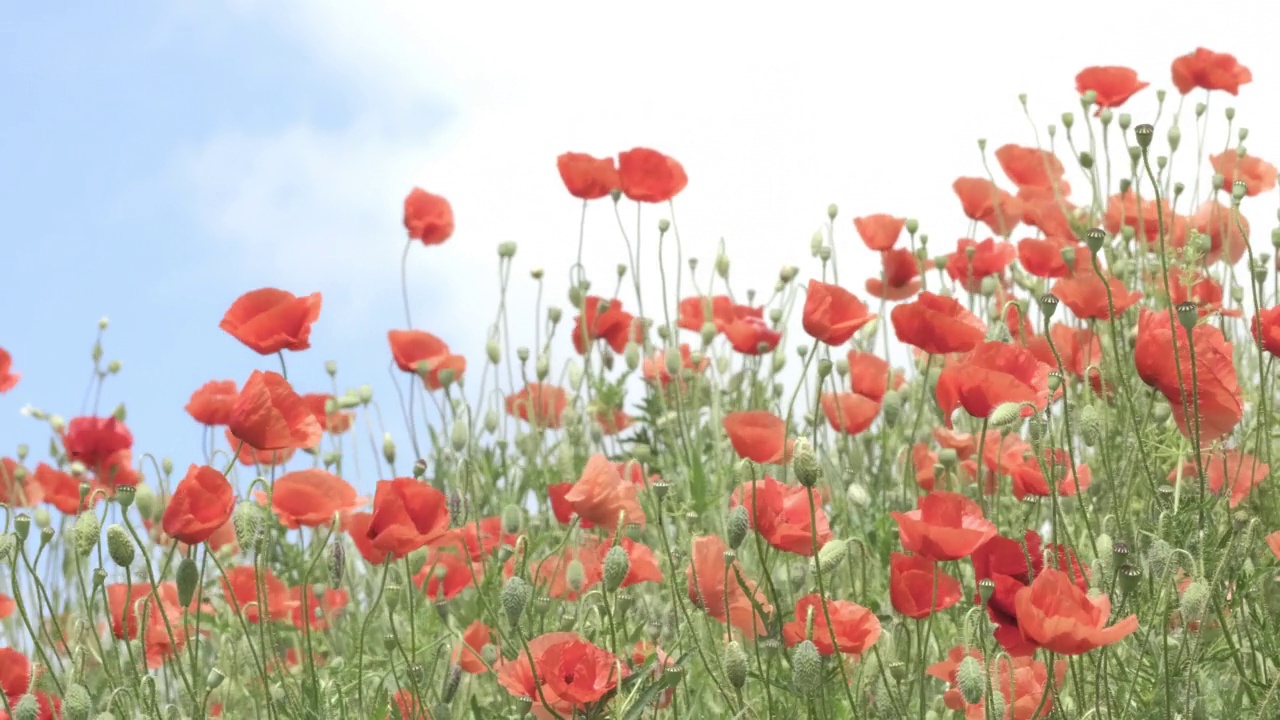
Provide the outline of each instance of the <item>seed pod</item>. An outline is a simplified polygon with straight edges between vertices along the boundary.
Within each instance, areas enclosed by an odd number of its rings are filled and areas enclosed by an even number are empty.
[[[84,685],[76,683],[69,686],[64,694],[62,708],[67,720],[88,720],[93,708],[92,698]]]

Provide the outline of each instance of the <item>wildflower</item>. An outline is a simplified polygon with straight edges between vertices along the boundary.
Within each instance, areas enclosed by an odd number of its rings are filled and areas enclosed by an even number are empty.
[[[774,414],[763,410],[737,411],[726,414],[722,422],[722,426],[738,456],[762,464],[780,464],[787,461],[793,441],[788,441],[785,422]]]
[[[233,407],[238,396],[237,384],[232,379],[223,381],[209,381],[193,393],[185,409],[192,418],[203,425],[218,426],[229,424]]]
[[[958,580],[943,572],[936,562],[920,555],[909,555],[895,552],[890,555],[890,573],[889,580],[890,598],[895,611],[915,619],[923,619],[932,613],[946,609],[956,604],[961,598],[961,588]]]
[[[271,288],[262,288],[241,295],[226,312],[218,326],[260,355],[270,355],[284,350],[299,351],[308,349],[311,326],[319,317],[322,301],[321,294],[315,293],[301,298],[287,291]]]
[[[410,239],[416,239],[429,246],[443,243],[450,238],[454,231],[455,222],[452,208],[447,199],[414,187],[406,197],[404,203],[404,224]]]
[[[629,199],[639,202],[660,203],[669,201],[686,187],[688,178],[681,164],[672,158],[647,148],[636,148],[618,154],[618,174],[620,189]]]
[[[868,294],[881,299],[895,301],[905,300],[915,295],[922,288],[921,264],[909,249],[899,248],[880,252],[882,267],[882,274],[867,279],[865,286]],[[933,263],[926,263],[925,269],[931,267]]]
[[[1100,108],[1113,108],[1122,106],[1133,95],[1149,86],[1149,83],[1139,80],[1137,72],[1130,68],[1122,66],[1090,66],[1076,75],[1076,89],[1078,93],[1083,94],[1090,91],[1094,92],[1095,104]]]
[[[597,296],[589,296],[584,300],[582,312],[576,317],[571,337],[579,354],[586,354],[587,342],[603,338],[616,353],[622,353],[630,341],[640,342],[642,338],[640,325],[636,317],[622,310],[622,301],[616,298],[606,300]]]
[[[915,301],[895,307],[890,315],[896,335],[899,341],[912,345],[929,354],[942,354],[970,351],[985,339],[986,328],[984,323],[966,310],[953,298],[922,292]]]
[[[387,335],[393,358],[398,368],[403,371],[421,376],[424,384],[430,390],[439,390],[444,384],[440,375],[447,370],[452,371],[454,381],[461,379],[466,369],[466,358],[452,353],[446,343],[435,335],[420,330],[390,330]]]
[[[935,491],[920,499],[917,509],[906,513],[896,512],[889,513],[898,524],[901,542],[905,549],[935,560],[954,560],[970,555],[997,534],[995,526],[984,517],[978,505],[968,498],[956,493]]]
[[[888,251],[892,249],[900,236],[906,221],[905,219],[886,214],[876,214],[872,215],[854,218],[853,223],[858,234],[866,246],[872,251]]]
[[[1096,648],[1117,642],[1138,629],[1137,615],[1130,615],[1109,627],[1104,627],[1110,616],[1110,603],[1106,596],[1091,598],[1071,580],[1066,572],[1054,569],[1044,569],[1037,575],[1031,585],[1018,591],[1015,600],[1019,626],[1024,638],[1053,652],[1068,655],[1079,655]]]
[[[319,442],[322,432],[316,418],[284,377],[274,372],[254,371],[242,388],[233,408],[228,430],[237,439],[259,451],[279,451],[314,447]]]
[[[616,656],[571,632],[556,632],[539,636],[529,641],[527,651],[518,655],[515,659],[501,662],[497,670],[497,681],[514,696],[534,698],[540,705],[545,700],[547,708],[564,715],[573,715],[610,694],[631,671]]]
[[[1230,193],[1237,181],[1245,183],[1246,189],[1245,194],[1250,197],[1256,196],[1274,189],[1277,183],[1277,167],[1258,158],[1247,154],[1242,155],[1233,149],[1220,154],[1210,156],[1210,162],[1215,172],[1223,175],[1223,187]]]
[[[271,497],[271,507],[285,528],[295,529],[301,527],[320,527],[329,525],[336,514],[351,510],[360,502],[353,487],[346,480],[318,467],[293,471],[282,475],[275,480]]]
[[[851,293],[837,286],[810,279],[803,311],[803,327],[811,337],[828,345],[837,346],[844,344],[861,328],[877,317],[868,311],[868,307]]]
[[[725,582],[725,552],[728,548],[717,535],[694,537],[690,564],[686,569],[689,599],[710,616],[722,622],[728,622],[750,639],[765,632],[764,619],[757,610],[757,605],[764,613],[772,613],[773,608],[753,581],[748,578],[735,559],[728,567],[729,582]],[[745,583],[745,591],[738,580],[739,574]]]
[[[184,477],[178,484],[164,511],[162,518],[162,526],[166,534],[188,545],[193,545],[206,541],[230,519],[235,506],[236,498],[230,485],[220,471],[208,466],[199,466],[192,464]]]
[[[446,499],[443,493],[427,484],[411,478],[398,478],[388,481],[378,481],[366,536],[372,548],[380,553],[390,553],[397,559],[444,536],[449,527],[449,513]]]
[[[620,522],[643,526],[646,520],[645,513],[638,500],[636,484],[622,478],[617,468],[602,454],[595,454],[588,462],[577,482],[565,495],[565,499],[583,519],[610,530],[616,529]]]
[[[730,507],[747,507],[750,526],[770,545],[780,550],[807,557],[814,555],[814,533],[819,549],[834,537],[820,499],[815,499],[816,526],[810,522],[809,494],[813,490],[797,485],[788,485],[767,476],[761,480],[744,483],[734,490],[730,499]]]
[[[561,420],[568,403],[566,392],[561,388],[544,383],[530,383],[519,391],[506,397],[505,404],[508,414],[526,421],[535,426],[550,429],[558,429],[561,425]]]
[[[12,372],[12,358],[10,352],[0,346],[0,393],[4,393],[15,387],[21,376]]]
[[[1144,308],[1139,316],[1134,358],[1138,373],[1143,382],[1161,392],[1169,402],[1176,423],[1185,436],[1190,437],[1193,429],[1198,430],[1201,443],[1210,443],[1228,434],[1243,417],[1243,403],[1234,365],[1232,346],[1215,326],[1204,324],[1196,325],[1189,336],[1195,343],[1194,378],[1187,330],[1179,324],[1170,329],[1168,310],[1158,313]],[[1193,415],[1199,415],[1194,427],[1190,423],[1184,401]],[[1173,334],[1178,333],[1176,367]]]
[[[481,674],[488,671],[481,657],[481,652],[485,646],[493,644],[495,639],[492,631],[483,621],[476,619],[463,632],[460,641],[455,647],[452,656],[452,662],[460,667],[465,672],[473,674]]]
[[[1239,63],[1233,55],[1225,53],[1219,53],[1203,48],[1197,48],[1194,52],[1176,58],[1172,65],[1172,76],[1174,84],[1180,93],[1185,95],[1197,87],[1207,90],[1223,90],[1234,96],[1238,93],[1239,87],[1252,81],[1251,71]]]
[[[613,158],[598,158],[582,153],[567,152],[557,157],[557,167],[561,178],[567,190],[572,196],[585,200],[599,199],[608,195],[612,191],[621,187],[621,181]]]
[[[1007,403],[1028,403],[1041,410],[1047,405],[1049,395],[1048,382],[1049,368],[1038,360],[1029,350],[1012,344],[993,342],[984,342],[962,358],[947,363],[939,376],[935,391],[938,405],[947,426],[951,428],[951,415],[957,407],[963,407],[973,417],[988,418],[998,406]]]
[[[794,620],[783,625],[783,638],[788,647],[794,647],[807,639],[811,639],[818,652],[825,656],[834,655],[837,649],[843,654],[860,655],[877,643],[881,633],[881,626],[874,613],[868,609],[850,601],[840,600],[825,600],[816,594],[808,594],[796,600]],[[812,638],[807,637],[807,618],[811,611],[813,615]],[[831,619],[831,626],[826,621],[827,613]],[[835,645],[831,643],[834,629]]]

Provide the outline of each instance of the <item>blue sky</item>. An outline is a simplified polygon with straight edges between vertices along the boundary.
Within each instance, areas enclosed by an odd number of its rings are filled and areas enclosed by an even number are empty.
[[[172,456],[180,469],[200,455],[199,426],[181,409],[190,393],[208,379],[244,379],[254,367],[276,368],[275,358],[261,358],[216,328],[223,311],[240,292],[272,283],[298,293],[325,292],[325,308],[313,334],[313,350],[288,358],[294,384],[302,391],[328,389],[323,361],[341,359],[340,381],[387,386],[385,328],[359,321],[374,313],[400,317],[396,286],[354,297],[348,286],[321,271],[308,284],[303,273],[282,273],[228,233],[207,199],[233,193],[260,168],[246,162],[237,172],[235,147],[299,129],[321,134],[349,127],[363,99],[272,24],[214,3],[199,9],[158,2],[118,4],[77,3],[74,10],[32,3],[11,9],[0,32],[0,86],[6,87],[6,110],[0,118],[0,213],[5,219],[5,278],[0,284],[0,340],[24,378],[15,390],[0,397],[0,454],[11,455],[17,442],[29,442],[37,456],[46,444],[42,427],[17,412],[26,403],[68,417],[81,413],[97,319],[109,316],[105,360],[120,360],[125,370],[107,382],[101,412],[125,401],[138,450]],[[426,136],[448,119],[448,109],[424,102],[377,132]],[[369,234],[398,252],[402,236],[396,213],[402,194],[386,192],[386,219]],[[270,194],[270,202],[290,204],[287,187]]]

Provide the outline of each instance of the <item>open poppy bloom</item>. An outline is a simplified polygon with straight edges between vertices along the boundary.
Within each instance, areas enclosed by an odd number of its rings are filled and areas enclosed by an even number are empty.
[[[861,655],[875,644],[881,635],[881,625],[873,612],[868,609],[850,601],[840,600],[825,600],[815,593],[800,597],[796,602],[794,620],[783,625],[783,639],[788,647],[793,647],[808,638],[812,641],[820,654],[827,656],[834,655],[838,649],[841,654]],[[811,638],[806,635],[809,613],[813,615]],[[830,626],[825,618],[830,615]],[[834,632],[835,644],[831,641]]]
[[[787,462],[794,440],[788,440],[785,421],[770,412],[762,410],[737,411],[726,414],[722,421],[722,425],[734,449],[738,456],[762,464],[779,464]]]
[[[1050,151],[1013,144],[1006,144],[997,149],[994,154],[1003,171],[1010,180],[1021,189],[1029,187],[1052,190],[1061,183],[1065,171],[1062,162]]]
[[[1045,664],[1026,656],[1009,658],[999,657],[990,671],[991,689],[1000,693],[1003,699],[1004,714],[998,716],[1003,720],[1030,720],[1038,715],[1045,718],[1053,708],[1053,694],[1050,690],[1050,673]],[[943,696],[944,704],[951,710],[964,713],[965,720],[987,720],[986,697],[973,704],[967,702],[959,688],[958,669],[962,660],[967,656],[975,658],[986,667],[990,667],[981,650],[974,647],[955,646],[949,651],[947,659],[927,667],[926,673],[951,684]],[[1062,687],[1069,664],[1059,661],[1054,664],[1053,681],[1056,687]]]
[[[577,514],[585,520],[613,531],[621,524],[635,524],[643,527],[646,521],[645,513],[638,500],[637,486],[622,478],[615,464],[609,461],[605,455],[597,453],[589,459],[579,479],[565,495],[565,499]]]
[[[966,217],[984,223],[995,235],[1008,236],[1021,220],[1022,210],[1021,202],[1013,195],[1002,189],[986,178],[962,177],[953,182],[953,189],[961,202],[963,211]]]
[[[494,644],[495,640],[491,629],[482,621],[478,619],[472,622],[464,631],[459,642],[455,647],[452,657],[452,662],[460,667],[465,672],[473,674],[482,674],[490,670],[482,660],[481,653],[485,645]]]
[[[1277,167],[1256,157],[1234,151],[1228,151],[1217,155],[1210,156],[1210,162],[1216,172],[1224,175],[1223,190],[1231,194],[1235,181],[1244,182],[1246,189],[1245,195],[1251,197],[1273,190],[1277,183]]]
[[[318,527],[330,525],[336,515],[352,509],[360,502],[353,487],[345,480],[319,467],[288,472],[276,479],[273,485],[271,496],[271,507],[285,528]]]
[[[0,457],[0,502],[11,507],[32,507],[43,499],[43,490],[36,476],[12,458]]]
[[[858,234],[868,248],[874,251],[887,251],[892,249],[900,236],[905,224],[905,219],[886,214],[876,214],[872,215],[854,218],[853,223]]]
[[[538,428],[558,429],[561,425],[561,418],[568,403],[567,395],[562,388],[545,383],[530,383],[519,391],[506,397],[505,404],[508,415],[522,419]]]
[[[620,188],[629,199],[639,202],[652,203],[660,203],[669,201],[686,187],[688,178],[681,164],[672,158],[654,150],[646,148],[636,148],[618,154],[618,177]]]
[[[12,372],[12,358],[10,352],[0,346],[0,393],[6,392],[15,387],[21,376],[19,374]]]
[[[730,501],[730,508],[742,505],[747,508],[750,526],[770,545],[780,550],[808,557],[813,557],[816,531],[816,544],[819,549],[833,538],[821,498],[814,497],[816,525],[810,521],[809,489],[799,485],[788,485],[767,476],[761,480],[744,483],[733,491]]]
[[[970,555],[997,534],[995,526],[985,518],[979,506],[972,500],[961,494],[942,491],[934,491],[920,499],[918,509],[905,513],[895,511],[889,514],[898,522],[900,538],[904,549],[940,561],[959,559]]]
[[[441,491],[413,478],[397,478],[389,481],[379,481],[376,488],[372,512],[366,534],[373,549],[383,554],[390,553],[397,559],[443,537],[449,529],[449,512],[446,498]]]
[[[204,425],[213,426],[227,425],[230,421],[233,406],[239,394],[235,380],[211,381],[202,386],[193,394],[184,409],[198,422]]]
[[[761,355],[772,351],[780,342],[782,334],[772,328],[760,317],[748,314],[737,317],[723,328],[723,332],[735,351],[745,355]]]
[[[1066,655],[1079,655],[1094,649],[1117,642],[1138,629],[1137,615],[1130,615],[1111,626],[1105,626],[1110,617],[1111,607],[1107,596],[1091,598],[1070,579],[1067,573],[1056,569],[1044,569],[1036,576],[1031,585],[1018,591],[1015,601],[1019,626],[1024,638],[1053,652]]]
[[[1251,324],[1251,331],[1254,338],[1262,347],[1267,352],[1274,356],[1280,356],[1280,306],[1269,308],[1261,308]]]
[[[585,200],[598,199],[609,195],[611,191],[620,187],[621,183],[614,158],[597,158],[585,153],[566,152],[557,158],[557,167],[561,178],[567,190],[572,196]]]
[[[636,317],[622,310],[622,300],[615,298],[607,299],[596,296],[588,296],[583,303],[583,309],[576,318],[571,337],[579,354],[585,354],[589,342],[603,338],[616,353],[623,353],[629,341],[642,341],[641,328]]]
[[[228,429],[224,432],[229,452],[236,454],[238,462],[242,465],[249,466],[256,465],[268,468],[286,464],[295,455],[297,448],[292,447],[282,450],[258,450],[247,443],[240,440]]]
[[[239,440],[259,451],[304,449],[316,446],[320,441],[323,431],[311,410],[282,375],[270,371],[254,371],[243,387],[233,407],[228,430]]]
[[[113,416],[106,417],[73,417],[67,424],[62,434],[62,443],[69,460],[81,462],[88,468],[93,469],[101,466],[118,452],[130,449],[133,444],[133,436],[124,423]]]
[[[263,288],[246,293],[233,302],[218,326],[261,356],[272,354],[285,350],[299,351],[308,349],[311,326],[319,317],[322,301],[320,293],[299,297],[290,292],[273,288]]]
[[[717,535],[697,536],[693,539],[690,565],[686,569],[689,600],[713,618],[730,624],[750,639],[766,632],[765,619],[757,610],[757,606],[765,613],[772,614],[773,608],[755,582],[749,578],[736,559],[729,566],[728,583],[725,582],[725,553],[727,546]],[[746,585],[746,591],[738,581],[739,575]]]
[[[271,620],[284,620],[290,617],[299,604],[293,600],[287,587],[269,568],[262,569],[261,585],[265,590],[265,596],[259,596],[259,579],[257,575],[258,569],[252,566],[239,566],[228,569],[223,584],[224,596],[233,611],[237,613],[243,612],[245,619],[251,623],[258,623],[264,614]]]
[[[664,390],[672,382],[678,378],[670,372],[667,363],[667,355],[668,351],[659,352],[652,356],[644,359],[642,365],[643,375],[646,381],[658,383]],[[680,371],[689,370],[696,374],[703,374],[710,364],[710,358],[701,355],[694,363],[692,350],[687,343],[681,343],[678,349]],[[683,380],[680,387],[684,387]]]
[[[1195,341],[1195,369],[1194,378],[1188,334],[1179,321],[1175,321],[1171,329],[1169,310],[1158,313],[1143,308],[1139,317],[1134,359],[1138,373],[1143,382],[1161,392],[1169,402],[1175,422],[1186,437],[1192,437],[1192,432],[1198,432],[1201,443],[1210,443],[1230,433],[1243,417],[1243,403],[1233,359],[1233,350],[1219,329],[1209,324],[1197,324],[1190,337]],[[1176,353],[1174,341],[1175,330],[1177,334]]]
[[[986,328],[984,323],[965,309],[953,298],[922,291],[915,301],[897,306],[889,314],[898,340],[918,348],[927,354],[943,354],[971,351],[985,339]]]
[[[837,346],[844,344],[861,328],[876,318],[875,313],[869,313],[867,306],[849,292],[838,286],[810,279],[803,311],[803,327],[811,337],[828,345]]]
[[[1207,90],[1223,90],[1234,96],[1238,93],[1239,87],[1252,81],[1251,71],[1239,63],[1233,55],[1225,53],[1218,53],[1201,47],[1190,53],[1179,57],[1172,63],[1172,77],[1175,85],[1181,94],[1186,95],[1197,87]]]
[[[441,372],[447,370],[452,371],[454,381],[460,380],[466,368],[466,357],[452,353],[446,343],[435,335],[420,330],[390,330],[387,335],[394,361],[400,370],[419,375],[429,391],[443,388],[443,382],[440,376]]]
[[[408,233],[409,238],[418,240],[429,246],[443,243],[450,238],[453,233],[455,224],[452,208],[447,199],[427,192],[415,186],[406,197],[404,203],[404,225]]]
[[[1209,237],[1210,247],[1204,258],[1204,262],[1207,266],[1224,259],[1229,264],[1236,265],[1247,253],[1250,225],[1247,217],[1214,200],[1208,200],[1199,207],[1190,219],[1191,226],[1200,233]]]
[[[178,484],[164,511],[162,525],[164,533],[188,545],[193,545],[206,541],[229,520],[234,510],[236,499],[230,484],[222,473],[210,466],[199,466],[192,464],[185,476]]]
[[[45,463],[40,463],[34,473],[35,482],[39,486],[42,502],[53,506],[66,515],[76,515],[82,510],[102,499],[101,493],[93,493],[94,484],[90,483],[90,493],[82,500],[80,494],[80,481],[63,471],[56,469]]]
[[[969,238],[965,238],[958,241],[956,249],[949,257],[946,267],[947,274],[956,282],[971,292],[979,291],[983,278],[1001,275],[1004,271],[1017,257],[1017,249],[1009,242],[998,242],[990,237],[980,242]]]
[[[1229,498],[1229,505],[1233,510],[1250,495],[1254,488],[1261,484],[1269,475],[1269,465],[1253,456],[1236,449],[1223,450],[1215,449],[1203,454],[1201,464],[1205,472],[1207,489],[1211,492],[1218,493],[1225,491]],[[1180,474],[1183,478],[1198,479],[1198,469],[1194,460],[1189,460],[1169,473],[1168,480],[1174,483]]]
[[[881,410],[881,402],[856,392],[842,392],[840,393],[823,393],[820,398],[820,406],[832,429],[846,435],[857,435],[869,429]]]
[[[573,716],[610,695],[621,680],[631,673],[626,663],[611,653],[587,641],[574,632],[553,632],[528,640],[527,652],[519,654],[515,659],[502,662],[497,669],[497,681],[515,697],[533,698],[539,708],[553,710],[563,716]]]
[[[935,612],[944,610],[956,604],[962,598],[959,581],[942,571],[933,560],[920,555],[909,555],[893,552],[890,557],[890,575],[889,585],[891,602],[897,612],[914,619],[922,619]]]
[[[436,602],[441,602],[455,598],[468,588],[478,584],[483,577],[483,564],[473,562],[455,546],[443,547],[432,547],[425,558],[422,566],[412,579],[414,583],[426,597]]]
[[[909,249],[899,248],[880,252],[882,267],[881,275],[867,278],[865,287],[869,295],[888,301],[899,301],[908,299],[920,291],[923,283],[921,276],[921,264]],[[932,268],[932,262],[927,260],[923,269]]]
[[[1055,283],[1051,290],[1052,294],[1068,307],[1078,319],[1113,319],[1112,308],[1118,317],[1143,298],[1143,293],[1136,291],[1129,291],[1120,279],[1113,277],[1107,277],[1106,284],[1094,273],[1080,273],[1070,277],[1064,278]],[[1110,292],[1110,305],[1108,301],[1108,288]]]
[[[1009,343],[983,342],[972,351],[959,359],[947,363],[940,374],[936,387],[936,399],[947,427],[951,427],[951,416],[956,408],[962,407],[973,417],[986,418],[998,407],[1007,403],[1026,403],[1042,411],[1048,402],[1048,366],[1040,362],[1030,350]]]
[[[1149,83],[1140,80],[1136,71],[1125,66],[1090,66],[1076,75],[1076,91],[1082,95],[1089,91],[1095,92],[1095,104],[1100,108],[1112,108],[1121,106],[1137,92],[1148,87]]]

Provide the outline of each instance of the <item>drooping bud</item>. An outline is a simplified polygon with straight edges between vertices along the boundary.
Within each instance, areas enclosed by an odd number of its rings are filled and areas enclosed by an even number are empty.
[[[997,428],[1004,428],[1021,420],[1022,404],[1015,402],[1006,402],[1000,404],[989,413],[988,420],[989,424]]]
[[[384,433],[382,446],[382,450],[384,458],[389,465],[394,465],[396,457],[396,446],[390,432]]]
[[[736,550],[744,540],[749,529],[750,523],[748,509],[743,505],[738,505],[730,510],[726,524],[726,537],[729,547]]]
[[[625,549],[618,544],[609,549],[604,560],[603,579],[606,590],[612,592],[617,590],[625,580],[630,570],[630,558]]]
[[[242,501],[236,507],[232,516],[232,522],[238,544],[243,548],[251,548],[255,546],[262,531],[263,520],[261,507],[255,503],[248,501]]]
[[[723,652],[722,663],[726,675],[731,685],[736,689],[744,688],[748,672],[748,658],[740,643],[735,640],[728,643]]]
[[[821,685],[822,679],[821,659],[816,647],[811,640],[806,639],[800,642],[793,651],[792,660],[793,683],[797,691],[802,695],[807,697],[813,695]]]
[[[813,563],[823,576],[830,576],[843,564],[848,554],[848,544],[846,540],[836,538],[829,541],[819,549],[816,559]]]
[[[175,579],[178,593],[179,604],[182,608],[189,606],[195,595],[199,580],[199,571],[194,560],[190,557],[184,557],[178,566]]]
[[[77,515],[74,527],[74,539],[76,551],[82,556],[88,556],[99,541],[101,536],[101,522],[92,510],[88,510]]]
[[[1091,404],[1086,404],[1080,410],[1077,420],[1080,427],[1081,437],[1087,447],[1094,447],[1102,438],[1102,418],[1096,407]]]
[[[108,554],[119,567],[126,568],[130,566],[135,556],[135,544],[123,526],[114,523],[109,525],[106,531]]]
[[[1187,586],[1183,592],[1179,607],[1183,620],[1188,623],[1197,622],[1202,618],[1208,603],[1210,594],[1208,586],[1202,579],[1197,579]]]
[[[812,446],[805,437],[796,441],[793,451],[792,468],[799,483],[805,487],[812,488],[817,484],[822,474],[822,470]]]
[[[957,686],[966,702],[972,705],[978,703],[984,696],[986,684],[986,675],[982,663],[975,657],[968,655],[963,658],[957,667],[957,673],[956,678]]]
[[[500,593],[500,601],[509,623],[513,627],[517,627],[521,616],[532,595],[532,589],[528,582],[518,576],[513,576],[506,581]]]

